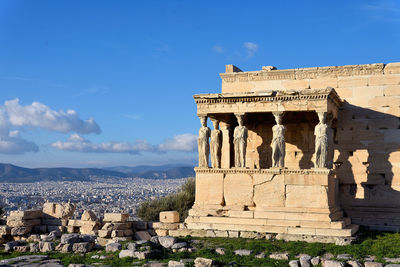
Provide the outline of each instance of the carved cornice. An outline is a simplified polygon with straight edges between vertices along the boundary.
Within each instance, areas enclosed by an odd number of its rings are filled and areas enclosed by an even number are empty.
[[[325,174],[327,175],[333,173],[331,169],[281,169],[277,168],[265,169],[257,169],[235,168],[224,169],[220,168],[208,168],[196,167],[194,168],[196,173],[212,173],[235,174],[239,173],[250,174]]]
[[[353,65],[319,67],[294,69],[272,70],[265,70],[245,72],[241,72],[221,73],[220,75],[223,81],[228,83],[235,82],[264,81],[262,80],[300,80],[305,79],[328,78],[333,78],[350,76],[373,75],[377,75],[384,74],[384,63],[377,63],[375,64]]]
[[[336,91],[332,88],[328,88],[326,89],[311,89],[295,91],[294,90],[280,91],[270,91],[261,93],[259,92],[237,93],[213,94],[202,94],[194,95],[194,97],[196,104],[224,104],[251,102],[280,102],[284,101],[305,100],[315,101],[326,100],[331,100],[337,107],[341,107],[342,101]]]

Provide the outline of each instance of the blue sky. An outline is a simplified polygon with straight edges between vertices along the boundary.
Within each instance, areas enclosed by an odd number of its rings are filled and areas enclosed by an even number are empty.
[[[0,0],[0,161],[30,167],[68,166],[75,167],[99,167],[103,166],[176,163],[196,164],[196,134],[200,125],[192,95],[199,93],[220,93],[221,83],[218,73],[224,72],[224,64],[235,64],[243,70],[260,70],[261,66],[272,65],[280,69],[289,68],[355,64],[384,63],[400,61],[400,1],[392,0],[376,1],[183,1],[39,1]]]

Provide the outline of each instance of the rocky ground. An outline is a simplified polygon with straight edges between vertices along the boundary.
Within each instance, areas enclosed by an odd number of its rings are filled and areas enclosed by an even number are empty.
[[[254,240],[211,238],[200,238],[194,239],[189,237],[180,239],[168,236],[154,236],[149,240],[128,241],[121,238],[111,238],[105,246],[98,244],[95,236],[76,234],[62,234],[55,232],[44,235],[32,235],[25,241],[13,241],[5,244],[0,252],[0,266],[50,266],[54,267],[65,266],[73,267],[90,266],[192,266],[200,267],[211,266],[273,266],[310,267],[314,266],[337,267],[345,266],[358,267],[400,267],[400,257],[385,257],[370,255],[363,256],[346,253],[335,254],[320,250],[320,256],[316,250],[318,244],[310,244],[299,242],[274,243],[268,240]],[[298,253],[294,255],[294,251],[301,251],[301,245],[304,251],[315,251],[315,253]],[[285,247],[287,251],[279,250],[281,245]],[[395,246],[399,244],[391,242]],[[332,245],[332,249],[336,248]]]

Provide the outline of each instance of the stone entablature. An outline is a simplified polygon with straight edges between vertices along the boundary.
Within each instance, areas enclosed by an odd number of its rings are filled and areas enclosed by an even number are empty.
[[[228,83],[237,81],[244,82],[270,80],[296,80],[324,78],[331,78],[355,76],[370,75],[381,75],[386,74],[399,73],[400,67],[398,63],[391,63],[387,64],[379,63],[374,64],[352,65],[317,67],[307,68],[287,69],[279,70],[273,67],[266,67],[259,71],[255,71],[243,72],[239,69],[232,70],[227,66],[226,72],[220,74],[222,81]]]
[[[320,111],[333,112],[336,116],[337,109],[341,106],[342,102],[340,98],[333,88],[328,88],[319,90],[279,91],[254,92],[246,93],[235,93],[213,94],[203,94],[195,95],[194,98],[197,105],[197,112],[199,116],[211,114],[232,113],[268,112],[277,111]]]

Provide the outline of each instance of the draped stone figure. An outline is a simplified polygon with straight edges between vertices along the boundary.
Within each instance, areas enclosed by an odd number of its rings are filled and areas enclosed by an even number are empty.
[[[275,112],[273,114],[275,118],[276,123],[277,124],[272,127],[273,136],[272,143],[272,167],[282,168],[284,167],[285,149],[285,138],[284,136],[286,131],[286,127],[281,124],[282,120],[283,112]]]
[[[330,165],[329,154],[329,147],[331,144],[330,139],[333,139],[333,130],[327,125],[326,120],[326,112],[318,112],[319,122],[316,126],[314,131],[315,139],[315,161],[314,166],[317,168],[326,168]]]
[[[245,167],[245,161],[246,151],[248,132],[247,128],[243,125],[243,115],[236,115],[237,120],[239,125],[235,127],[234,132],[234,141],[233,139],[234,145],[235,167]]]
[[[214,130],[211,131],[210,145],[211,151],[211,159],[212,167],[215,168],[220,168],[221,166],[221,157],[222,137],[222,132],[219,128],[219,120],[215,120],[211,122],[213,122]]]
[[[204,117],[200,117],[200,119],[202,126],[199,131],[198,142],[198,147],[199,163],[199,167],[209,167],[208,163],[209,161],[209,151],[210,153],[209,140],[211,131],[209,127],[207,127],[207,118],[205,115]]]

